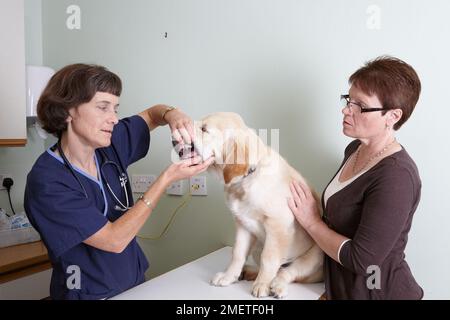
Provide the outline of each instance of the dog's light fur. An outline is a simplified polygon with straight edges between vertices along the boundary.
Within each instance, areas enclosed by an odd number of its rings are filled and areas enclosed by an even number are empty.
[[[195,125],[196,140],[195,145],[197,151],[205,159],[214,154],[216,161],[210,168],[221,176],[225,184],[226,201],[235,218],[236,233],[231,262],[225,272],[217,273],[211,283],[217,286],[226,286],[243,278],[252,280],[256,277],[252,292],[255,297],[264,297],[270,295],[280,298],[286,296],[289,282],[317,282],[322,280],[323,252],[306,232],[296,221],[287,204],[287,198],[291,196],[289,185],[292,180],[306,182],[304,178],[283,159],[277,152],[265,145],[252,129],[248,129],[241,117],[234,113],[216,113],[206,117]],[[244,265],[250,252],[259,266],[259,271]],[[254,172],[249,174],[249,169],[254,169]]]

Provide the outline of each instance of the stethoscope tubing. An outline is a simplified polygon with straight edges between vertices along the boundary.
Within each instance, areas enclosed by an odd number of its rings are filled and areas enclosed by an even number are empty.
[[[116,205],[114,209],[121,211],[126,211],[130,209],[129,202],[129,197],[127,188],[127,184],[129,180],[126,174],[122,171],[120,169],[118,164],[114,162],[109,160],[106,154],[103,150],[99,150],[105,160],[101,166],[99,171],[105,181],[106,187],[107,185],[108,190],[115,200],[120,205]],[[110,164],[114,166],[119,173],[119,180],[121,186],[124,190],[126,201],[126,205],[121,202],[112,189],[106,177],[103,173],[103,168],[106,164]],[[57,144],[58,151],[65,165],[71,173],[75,178],[83,190],[84,195],[88,200],[88,195],[84,186],[81,181],[76,174],[75,171],[70,163],[67,159],[62,149],[60,139]]]

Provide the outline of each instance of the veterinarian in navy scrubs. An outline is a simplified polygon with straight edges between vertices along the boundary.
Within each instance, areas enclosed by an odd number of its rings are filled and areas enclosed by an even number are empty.
[[[403,146],[398,143],[394,134],[410,117],[419,98],[421,87],[420,80],[412,67],[403,61],[390,57],[380,57],[368,63],[353,74],[349,80],[351,87],[348,94],[342,96],[343,106],[343,133],[347,136],[356,139],[346,147],[344,159],[339,169],[326,188],[322,196],[323,219],[321,219],[319,208],[307,187],[294,182],[291,186],[292,197],[288,203],[297,220],[308,232],[326,254],[324,273],[326,290],[324,298],[329,299],[421,299],[424,291],[416,282],[405,259],[405,249],[414,213],[420,200],[421,182],[416,165]]]
[[[150,130],[168,124],[174,137],[181,142],[191,143],[192,135],[192,120],[179,110],[163,105],[156,105],[134,116],[120,120],[117,116],[118,101],[122,88],[120,77],[100,66],[76,64],[63,68],[53,76],[40,98],[37,111],[39,120],[45,130],[59,138],[58,143],[43,153],[37,160],[28,176],[25,194],[25,210],[32,224],[39,232],[48,250],[53,269],[50,290],[52,299],[102,299],[111,297],[144,281],[144,274],[149,264],[136,240],[136,235],[155,207],[160,197],[170,183],[195,175],[207,169],[213,158],[201,163],[198,156],[169,166],[141,198],[134,204],[126,170],[129,165],[146,156],[150,141]]]

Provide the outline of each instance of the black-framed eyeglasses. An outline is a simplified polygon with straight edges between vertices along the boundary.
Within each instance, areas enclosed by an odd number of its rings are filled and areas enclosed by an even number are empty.
[[[390,110],[387,108],[382,108],[384,107],[378,108],[368,108],[357,102],[352,101],[350,100],[350,96],[347,94],[343,95],[341,95],[341,99],[342,107],[349,107],[353,112],[352,106],[356,106],[359,107],[361,113],[372,112],[387,110]]]

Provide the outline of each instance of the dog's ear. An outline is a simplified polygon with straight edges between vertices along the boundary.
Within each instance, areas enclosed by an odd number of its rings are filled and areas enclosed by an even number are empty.
[[[231,143],[225,143],[223,152],[224,164],[223,175],[225,184],[228,184],[234,177],[241,176],[245,175],[248,171],[249,167],[249,149],[248,145],[245,140],[234,139],[230,139]]]

